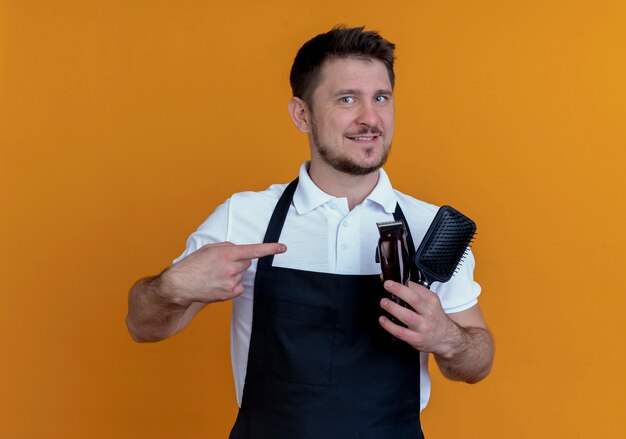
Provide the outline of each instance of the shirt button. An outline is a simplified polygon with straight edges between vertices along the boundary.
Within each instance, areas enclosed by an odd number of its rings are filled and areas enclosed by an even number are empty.
[[[346,250],[347,248],[347,244],[342,244],[341,247],[342,250]]]
[[[335,203],[331,203],[330,205],[331,209],[337,209],[337,205]]]
[[[348,227],[348,225],[349,225],[347,221],[345,221],[342,223],[343,227]]]

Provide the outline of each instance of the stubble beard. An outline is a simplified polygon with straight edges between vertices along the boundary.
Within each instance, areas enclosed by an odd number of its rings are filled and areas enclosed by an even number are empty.
[[[343,173],[354,176],[360,176],[367,175],[378,170],[386,163],[391,148],[390,144],[386,149],[378,162],[370,166],[365,167],[356,162],[349,157],[341,156],[337,154],[333,154],[329,148],[320,142],[316,121],[311,120],[311,133],[314,146],[318,152],[322,160],[336,170]],[[366,130],[365,132],[358,134],[365,134],[370,130]]]

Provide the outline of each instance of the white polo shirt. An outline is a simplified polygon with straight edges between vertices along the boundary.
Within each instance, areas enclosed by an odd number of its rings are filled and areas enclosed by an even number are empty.
[[[287,252],[274,257],[274,266],[318,272],[353,275],[368,275],[380,273],[380,265],[375,262],[375,252],[379,236],[376,222],[393,220],[396,203],[400,204],[408,223],[416,249],[423,238],[438,209],[436,206],[417,200],[393,189],[385,172],[381,168],[377,185],[365,200],[349,211],[347,198],[337,198],[325,193],[315,185],[308,175],[308,161],[300,167],[298,184],[279,241],[287,246]],[[236,193],[217,208],[209,218],[188,238],[185,252],[173,262],[179,261],[205,244],[227,241],[237,244],[262,243],[272,213],[287,184],[274,184],[264,191]],[[244,294],[233,300],[233,311],[231,323],[231,357],[237,400],[241,404],[246,372],[252,322],[254,283],[257,260],[243,275]],[[473,279],[474,259],[470,252],[451,280],[443,284],[434,281],[430,288],[439,296],[446,314],[466,310],[477,303],[480,287]],[[421,353],[421,410],[426,406],[430,393],[430,381],[428,373],[428,354]]]

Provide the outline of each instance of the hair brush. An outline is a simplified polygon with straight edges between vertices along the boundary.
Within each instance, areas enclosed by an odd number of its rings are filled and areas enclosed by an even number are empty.
[[[418,270],[416,282],[428,288],[433,281],[446,282],[453,276],[459,264],[465,258],[476,231],[476,224],[469,218],[450,206],[443,206],[438,211],[417,250],[413,261]]]

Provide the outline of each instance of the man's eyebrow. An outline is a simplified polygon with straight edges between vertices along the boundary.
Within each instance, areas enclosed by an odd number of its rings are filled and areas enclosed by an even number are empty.
[[[362,91],[357,89],[340,89],[342,90],[338,90],[334,95],[335,97],[347,95],[361,95],[362,93]]]
[[[341,89],[334,94],[335,97],[349,95],[354,95],[358,96],[363,94],[363,91],[358,89]],[[392,91],[388,89],[378,89],[380,90],[376,90],[375,95],[393,95]]]

